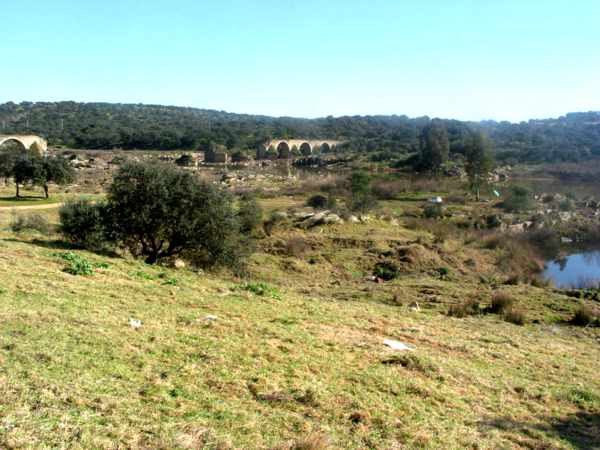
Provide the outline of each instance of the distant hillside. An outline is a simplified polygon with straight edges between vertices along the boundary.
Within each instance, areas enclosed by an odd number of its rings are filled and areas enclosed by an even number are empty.
[[[347,141],[347,147],[355,151],[376,153],[383,159],[392,159],[401,154],[417,151],[419,130],[429,121],[429,117],[411,118],[404,116],[352,116],[309,119],[236,114],[212,110],[156,105],[63,102],[15,103],[10,102],[0,105],[0,133],[36,133],[46,137],[51,145],[93,149],[193,149],[204,143],[212,141],[230,148],[253,148],[271,138],[337,139]],[[491,121],[476,123],[446,120],[453,152],[461,152],[463,139],[469,128],[481,128],[489,134],[502,157],[523,161],[574,161],[600,153],[600,112],[568,114],[557,119],[533,120],[517,124]]]

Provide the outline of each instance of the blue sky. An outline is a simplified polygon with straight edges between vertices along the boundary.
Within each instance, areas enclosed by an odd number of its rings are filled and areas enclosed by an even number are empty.
[[[200,107],[237,112],[310,117],[353,114],[389,114],[426,115],[470,120],[489,119],[518,121],[530,118],[553,117],[572,111],[600,110],[600,1],[596,0],[367,0],[211,0],[102,0],[21,0],[2,3],[0,101],[46,101],[65,100],[152,103]]]

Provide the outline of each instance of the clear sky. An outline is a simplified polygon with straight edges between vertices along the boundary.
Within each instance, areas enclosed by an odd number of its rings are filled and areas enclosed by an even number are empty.
[[[530,118],[553,117],[572,111],[600,110],[600,0],[130,0],[22,0],[2,2],[0,33],[0,102],[68,100],[149,103],[202,107],[236,112],[310,117],[353,114],[387,114],[426,115],[462,119],[492,119],[517,121]]]

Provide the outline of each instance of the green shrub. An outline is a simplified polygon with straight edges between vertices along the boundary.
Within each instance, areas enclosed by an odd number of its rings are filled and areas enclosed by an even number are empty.
[[[29,214],[27,215],[14,215],[10,224],[11,230],[15,233],[21,233],[27,231],[36,231],[44,235],[50,234],[51,229],[50,225],[45,217],[39,214]]]
[[[440,267],[436,269],[436,271],[441,279],[447,279],[450,273],[450,272],[449,268],[445,267]]]
[[[58,253],[54,255],[61,258],[69,264],[63,269],[63,271],[72,275],[91,276],[94,272],[94,267],[90,261],[83,257],[75,253],[71,252],[64,253]]]
[[[307,201],[306,204],[311,207],[317,209],[321,209],[326,208],[327,204],[328,204],[328,200],[326,196],[319,194],[311,196]]]
[[[389,261],[383,261],[376,263],[373,274],[377,277],[386,281],[394,279],[399,275],[399,269],[397,265],[393,262]]]
[[[531,191],[525,187],[519,186],[513,186],[509,191],[508,195],[504,200],[501,205],[504,210],[511,212],[515,212],[526,211],[532,209],[534,205]]]
[[[377,206],[377,201],[372,192],[371,185],[371,179],[367,173],[360,171],[356,171],[351,174],[349,181],[350,187],[350,198],[348,202],[349,209],[355,212],[365,213],[373,209]]]
[[[424,206],[423,211],[423,215],[425,218],[432,219],[438,219],[442,217],[443,217],[443,209],[441,205],[439,204],[428,204]]]
[[[109,189],[106,203],[92,205],[81,202],[64,207],[61,211],[61,230],[69,240],[91,248],[98,241],[108,241],[129,251],[135,256],[143,256],[147,263],[153,264],[164,258],[183,257],[200,266],[209,267],[221,265],[240,270],[249,247],[242,239],[238,214],[234,208],[231,195],[208,182],[200,179],[193,174],[173,166],[150,163],[127,162],[120,166]]]
[[[490,229],[499,227],[503,224],[502,223],[501,219],[495,214],[491,215],[487,215],[485,218],[486,223],[486,227]]]
[[[243,194],[240,200],[237,214],[241,233],[251,233],[262,223],[263,217],[263,210],[256,198],[256,197],[251,194]]]
[[[106,203],[100,202],[95,204],[87,200],[78,200],[65,203],[59,210],[60,226],[60,231],[69,242],[83,248],[94,251],[99,251],[106,250],[112,247],[107,236],[106,229],[106,222],[109,215]]]
[[[130,162],[121,166],[108,190],[108,203],[111,217],[110,234],[118,245],[129,250],[132,254],[144,257],[146,262],[152,264],[163,258],[186,257],[201,266],[223,265],[233,267],[241,261],[243,247],[240,242],[239,221],[230,195],[206,181],[199,179],[193,174],[169,165]]]
[[[281,301],[281,296],[277,289],[265,283],[261,282],[252,282],[250,283],[246,283],[237,287],[239,288],[237,289],[247,291],[259,296],[268,296]]]

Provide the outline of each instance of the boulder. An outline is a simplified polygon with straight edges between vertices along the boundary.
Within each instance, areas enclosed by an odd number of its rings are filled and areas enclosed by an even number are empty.
[[[325,218],[329,213],[330,215],[329,211],[324,211],[312,215],[301,222],[300,225],[303,228],[311,228],[318,225],[325,223]]]
[[[335,224],[344,223],[343,219],[336,214],[332,213],[326,215],[323,220],[323,223],[328,224]]]

